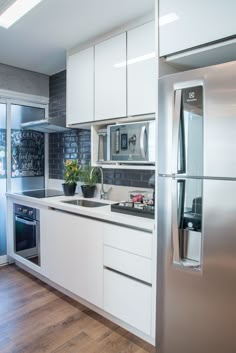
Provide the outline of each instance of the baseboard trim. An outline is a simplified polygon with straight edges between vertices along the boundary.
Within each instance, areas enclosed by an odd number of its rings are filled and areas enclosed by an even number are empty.
[[[8,264],[8,262],[7,255],[2,255],[4,256],[0,256],[0,266]]]

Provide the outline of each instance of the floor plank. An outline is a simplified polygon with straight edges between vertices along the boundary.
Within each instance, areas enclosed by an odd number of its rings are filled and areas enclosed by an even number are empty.
[[[14,265],[0,267],[0,352],[3,353],[155,353],[154,347],[135,336],[94,312],[42,282]]]

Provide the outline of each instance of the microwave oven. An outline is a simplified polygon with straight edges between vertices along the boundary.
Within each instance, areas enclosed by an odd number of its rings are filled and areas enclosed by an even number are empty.
[[[139,164],[137,163],[154,164],[155,162],[155,121],[153,120],[151,121],[139,122],[123,124],[109,125],[107,128],[107,161],[113,161],[122,163]]]

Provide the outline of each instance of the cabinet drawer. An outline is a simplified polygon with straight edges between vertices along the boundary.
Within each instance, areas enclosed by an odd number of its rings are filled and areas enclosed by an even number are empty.
[[[104,245],[104,266],[105,266],[128,275],[146,282],[148,283],[152,283],[151,268],[151,260],[144,257],[133,254],[117,249]]]
[[[134,254],[143,256],[148,258],[152,258],[152,233],[151,233],[114,225],[107,224],[104,228],[104,244],[121,250],[127,251]]]
[[[139,282],[108,270],[104,269],[104,309],[111,314],[136,328],[141,331],[147,334],[151,334],[151,286]]]

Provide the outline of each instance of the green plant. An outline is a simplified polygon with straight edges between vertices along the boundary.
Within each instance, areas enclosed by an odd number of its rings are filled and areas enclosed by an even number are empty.
[[[80,171],[80,167],[77,160],[68,160],[65,162],[65,166],[64,179],[66,184],[73,184],[78,182],[79,178]]]
[[[89,164],[90,165],[84,165],[84,166],[80,168],[79,176],[79,180],[85,184],[88,185],[92,186],[96,184],[98,179],[98,175],[96,169]]]

